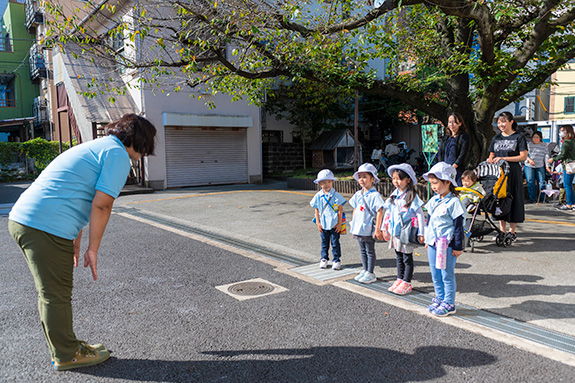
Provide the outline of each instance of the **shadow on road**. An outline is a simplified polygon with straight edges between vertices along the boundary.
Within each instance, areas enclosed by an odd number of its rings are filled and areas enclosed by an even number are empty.
[[[498,359],[490,354],[476,350],[448,347],[431,346],[417,348],[413,355],[383,348],[357,347],[319,347],[300,349],[282,349],[202,352],[206,355],[215,357],[215,360],[199,361],[171,361],[167,360],[121,359],[113,358],[102,365],[75,372],[96,376],[138,381],[173,382],[189,382],[193,381],[212,382],[255,382],[259,381],[276,382],[343,381],[347,382],[362,381],[398,382],[425,381],[441,378],[447,374],[445,366],[467,368],[492,364]]]

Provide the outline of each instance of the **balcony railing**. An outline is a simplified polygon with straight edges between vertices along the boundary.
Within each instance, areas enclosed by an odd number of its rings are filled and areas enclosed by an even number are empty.
[[[44,55],[42,50],[38,44],[33,44],[30,50],[29,62],[30,66],[30,76],[32,81],[36,80],[40,78],[46,78],[46,67],[45,62]]]
[[[26,0],[26,20],[25,24],[28,31],[30,32],[30,29],[35,27],[43,23],[43,14],[40,8],[40,2],[33,0]]]
[[[35,123],[37,124],[41,124],[49,121],[48,114],[48,104],[46,99],[42,99],[41,97],[36,97],[34,100],[34,113]]]
[[[0,107],[16,107],[16,100],[14,99],[6,99],[0,98]]]

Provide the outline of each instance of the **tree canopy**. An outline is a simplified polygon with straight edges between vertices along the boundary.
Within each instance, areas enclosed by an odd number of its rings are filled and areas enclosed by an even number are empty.
[[[114,56],[126,66],[143,69],[142,81],[148,83],[159,82],[169,74],[174,91],[190,88],[204,88],[214,93],[223,92],[259,102],[264,91],[272,88],[278,79],[295,82],[303,80],[358,90],[369,95],[395,98],[445,123],[449,112],[456,111],[463,115],[472,138],[473,162],[484,156],[491,137],[494,113],[549,81],[549,76],[575,57],[575,0],[376,0],[377,9],[366,0],[307,1],[303,0],[172,0],[164,1],[148,0],[131,7],[106,4],[84,19],[67,16],[55,20],[46,41],[52,44],[78,43],[83,47]],[[110,33],[122,36],[132,44],[137,54],[119,54],[109,42]],[[104,16],[114,28],[107,34],[101,31]],[[51,12],[65,14],[61,8],[53,5]]]

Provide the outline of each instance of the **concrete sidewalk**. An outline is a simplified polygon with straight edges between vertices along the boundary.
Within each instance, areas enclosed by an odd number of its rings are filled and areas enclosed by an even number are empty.
[[[476,245],[475,252],[466,252],[459,258],[457,266],[457,302],[567,334],[575,335],[575,279],[573,275],[575,212],[561,212],[546,205],[526,205],[527,221],[518,228],[518,241],[508,248],[498,247],[488,238]],[[205,231],[251,243],[289,255],[311,264],[319,261],[320,241],[316,227],[311,221],[314,212],[308,205],[314,192],[308,191],[287,190],[281,181],[259,185],[243,185],[182,189],[157,192],[151,195],[136,195],[120,197],[115,206],[133,209],[187,224]],[[433,289],[424,247],[416,250],[413,286],[419,292],[432,293]],[[395,278],[395,253],[383,243],[376,246],[377,258],[376,276],[381,280],[392,282]],[[343,262],[347,269],[361,267],[361,262],[357,243],[350,234],[341,238]],[[351,217],[352,208],[345,204],[344,211]],[[336,279],[338,272],[330,270]]]

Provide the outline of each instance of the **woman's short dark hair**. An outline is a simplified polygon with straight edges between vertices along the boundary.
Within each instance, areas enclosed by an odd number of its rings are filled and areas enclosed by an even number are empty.
[[[538,136],[540,139],[541,141],[543,138],[542,132],[538,131],[535,131],[534,133],[533,131],[532,138],[535,136]]]
[[[561,128],[565,129],[566,135],[565,139],[571,139],[575,138],[575,134],[574,129],[572,125],[562,125]]]
[[[128,147],[132,146],[135,151],[143,156],[152,155],[154,154],[156,129],[150,121],[143,117],[133,114],[127,114],[115,121],[108,124],[105,128],[106,135],[114,135],[122,142],[124,146]]]
[[[512,127],[513,131],[516,131],[517,129],[517,124],[513,116],[510,112],[503,112],[499,114],[498,119],[503,118],[505,118],[507,121],[512,122]]]
[[[465,122],[461,114],[456,112],[452,112],[448,117],[453,117],[456,123],[461,123],[461,124],[457,133],[457,135],[459,135],[467,132],[467,128],[466,127]]]

